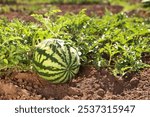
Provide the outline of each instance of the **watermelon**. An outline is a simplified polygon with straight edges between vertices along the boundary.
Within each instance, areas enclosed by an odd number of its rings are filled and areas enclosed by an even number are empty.
[[[36,47],[34,54],[33,61],[35,70],[40,77],[45,79],[51,82],[52,83],[65,83],[71,80],[78,72],[80,65],[80,60],[79,55],[77,49],[76,49],[68,44],[68,43],[62,40],[58,39],[46,39],[38,44]]]

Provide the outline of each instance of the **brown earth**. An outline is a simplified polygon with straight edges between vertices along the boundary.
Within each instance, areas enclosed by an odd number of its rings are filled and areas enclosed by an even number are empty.
[[[48,82],[38,77],[39,76],[34,73],[30,72],[14,72],[7,76],[0,76],[0,99],[6,100],[7,99],[13,99],[22,100],[26,99],[30,100],[53,99],[59,99],[68,100],[72,99],[89,100],[100,100],[104,99],[105,100],[112,99],[116,100],[120,99],[125,100],[125,99],[136,100],[142,100],[140,99],[146,100],[150,99],[150,69],[144,69],[139,72],[132,75],[127,79],[115,78],[105,70],[97,70],[94,68],[90,66],[80,67],[80,72],[72,82],[64,84],[51,84]],[[106,7],[114,13],[119,13],[122,9],[123,8],[119,6],[101,5],[58,5],[58,6],[62,11],[63,14],[67,11],[71,11],[75,13],[79,12],[80,10],[84,8],[88,8],[87,12],[90,16],[93,12],[101,16],[103,15]],[[34,21],[34,19],[30,16],[24,13],[18,12],[11,12],[9,13],[1,14],[0,17],[4,16],[8,17],[8,19],[18,18],[27,21]],[[133,11],[128,14],[131,15],[136,14],[143,17],[147,17],[150,16],[150,15],[143,11]],[[147,60],[145,61],[150,61],[150,57],[148,56],[149,57],[146,57],[142,58]],[[143,12],[140,15],[139,12]]]
[[[72,100],[76,99],[83,100],[107,100],[112,99],[116,100],[119,99],[123,100],[127,99],[131,100],[134,99],[139,100],[141,99],[146,100],[150,99],[150,69],[145,69],[140,72],[133,75],[130,78],[126,79],[116,79],[105,70],[99,70],[99,71],[92,67],[89,67],[85,66],[87,67],[82,67],[79,73],[75,79],[74,78],[72,82],[64,84],[52,84],[40,78],[35,74],[30,72],[18,72],[14,72],[9,76],[1,77],[0,82],[0,99],[23,99],[21,100],[27,99],[31,100],[31,99],[35,100],[42,99],[42,100],[49,99],[55,99]]]
[[[59,14],[65,14],[66,12],[70,12],[77,13],[81,11],[83,9],[87,9],[86,13],[89,15],[92,15],[93,13],[96,14],[100,16],[104,15],[106,9],[108,9],[113,13],[117,13],[121,11],[122,9],[122,7],[120,6],[111,6],[106,4],[102,5],[98,4],[99,5],[93,4],[95,5],[86,4],[88,5],[78,5],[65,4],[61,5],[56,5],[56,7],[60,9],[62,12]],[[18,18],[22,20],[29,21],[36,21],[32,18],[34,17],[32,17],[25,12],[19,11],[19,10],[17,11],[13,11],[6,13],[0,14],[0,18],[1,17],[5,16],[6,17],[10,20],[16,18]],[[44,13],[44,12],[39,10],[38,12],[40,13]],[[46,4],[45,7],[47,6]]]
[[[66,12],[70,12],[77,13],[83,9],[86,9],[86,13],[89,15],[96,14],[99,16],[103,16],[105,12],[106,8],[107,9],[113,13],[118,13],[122,11],[123,9],[123,7],[115,5],[112,6],[107,4],[102,4],[104,5],[98,4],[92,4],[94,5],[86,4],[88,5],[84,4],[79,5],[65,4],[67,5],[64,4],[60,5],[56,5],[56,7],[57,7],[62,11],[61,14],[65,14]],[[0,14],[0,18],[2,18],[4,16],[8,18],[10,20],[15,19],[13,18],[18,18],[22,20],[29,21],[35,21],[35,19],[28,14],[24,12],[17,10],[19,11],[14,11],[6,13]],[[142,10],[133,10],[129,12],[126,13],[130,16],[133,15],[141,17],[148,18],[150,17],[150,12],[149,12]],[[44,13],[44,12],[39,10],[38,12],[40,13]],[[45,7],[47,6],[46,4]]]

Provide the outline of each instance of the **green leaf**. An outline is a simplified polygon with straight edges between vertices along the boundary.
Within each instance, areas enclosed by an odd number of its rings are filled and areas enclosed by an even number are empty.
[[[7,59],[3,59],[3,62],[6,64],[8,64],[8,60]]]

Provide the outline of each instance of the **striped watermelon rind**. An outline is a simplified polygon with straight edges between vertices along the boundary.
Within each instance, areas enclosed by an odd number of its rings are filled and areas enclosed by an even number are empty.
[[[74,47],[72,47],[66,42],[62,40],[58,39],[46,39],[37,45],[34,53],[34,57],[33,61],[35,70],[39,75],[40,77],[50,81],[50,82],[55,83],[65,83],[68,81],[69,81],[78,73],[80,65],[80,60],[78,52]]]

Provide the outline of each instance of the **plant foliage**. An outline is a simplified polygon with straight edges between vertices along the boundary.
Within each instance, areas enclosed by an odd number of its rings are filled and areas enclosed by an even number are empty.
[[[120,13],[112,15],[112,14],[108,12],[101,18],[97,16],[91,17],[86,15],[85,10],[83,10],[77,14],[68,13],[64,15],[58,15],[59,10],[53,10],[43,15],[37,14],[33,15],[36,20],[41,23],[27,23],[17,20],[10,22],[6,20],[0,20],[0,26],[1,24],[0,33],[1,38],[0,43],[0,49],[2,50],[0,54],[0,70],[16,67],[16,65],[23,68],[29,68],[29,66],[32,66],[32,60],[31,62],[32,53],[36,44],[37,44],[42,40],[49,38],[57,38],[65,40],[70,42],[74,46],[78,48],[81,54],[82,65],[93,65],[98,68],[105,68],[109,70],[114,76],[121,76],[121,77],[125,76],[129,73],[140,70],[140,69],[146,67],[150,66],[142,61],[142,53],[150,53],[150,25],[144,21],[145,20],[140,18],[134,17],[129,17],[125,14]]]

